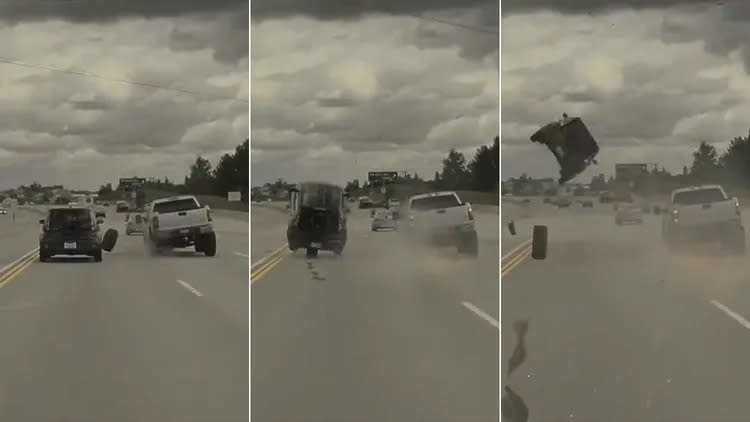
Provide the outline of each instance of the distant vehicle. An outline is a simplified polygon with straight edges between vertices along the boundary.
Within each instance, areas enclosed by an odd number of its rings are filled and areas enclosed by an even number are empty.
[[[560,185],[570,180],[582,172],[592,163],[596,164],[595,158],[599,151],[598,145],[586,126],[579,117],[569,117],[564,113],[562,119],[548,124],[541,128],[530,137],[530,141],[546,145],[556,158],[560,166],[560,177],[558,181]]]
[[[641,207],[628,204],[624,204],[619,206],[616,212],[615,219],[616,225],[631,224],[643,224],[643,218],[642,211]]]
[[[391,209],[393,208],[397,208],[401,206],[401,202],[399,200],[389,199],[387,202],[387,208]]]
[[[363,196],[358,199],[359,201],[359,208],[362,209],[374,208],[374,203],[370,198],[366,196]]]
[[[455,191],[443,191],[412,196],[407,202],[406,208],[409,214],[408,224],[405,228],[410,232],[420,235],[439,245],[455,245],[459,253],[474,256],[478,256],[478,238],[474,223],[474,216],[470,203],[464,203]]]
[[[121,213],[128,212],[130,208],[128,203],[125,201],[118,201],[116,204],[116,211],[117,213]]]
[[[372,221],[371,228],[372,231],[377,231],[382,229],[397,230],[398,227],[396,218],[394,218],[392,210],[379,210],[375,215]]]
[[[86,207],[78,207],[74,208],[52,208],[45,219],[39,220],[43,228],[39,243],[39,256],[41,262],[46,262],[52,257],[58,255],[85,255],[93,257],[96,262],[101,262],[103,246],[110,251],[113,245],[103,245],[100,227],[103,221],[96,219],[93,211]]]
[[[145,214],[140,212],[136,212],[128,214],[126,221],[126,229],[125,231],[126,235],[131,235],[137,233],[143,233],[146,224]]]
[[[160,253],[164,248],[185,248],[193,246],[196,252],[203,253],[207,256],[216,256],[216,238],[211,217],[210,210],[207,206],[201,206],[196,197],[188,195],[157,199],[148,204],[146,211],[146,225],[144,229],[144,241],[149,252],[153,255]]]
[[[571,200],[567,198],[562,197],[556,199],[555,204],[556,205],[560,208],[566,208],[570,206],[572,202]]]
[[[600,195],[599,199],[600,203],[608,203],[613,202],[614,196],[611,192],[605,191],[600,194]]]
[[[722,186],[718,185],[703,185],[673,190],[671,197],[671,201],[668,212],[664,214],[662,222],[662,235],[666,242],[670,245],[686,241],[702,241],[707,242],[719,240],[723,247],[732,249],[744,255],[746,242],[744,225],[742,225],[740,204],[737,198],[729,198]]]
[[[588,201],[583,201],[581,202],[583,207],[586,208],[593,208],[593,201],[590,201],[586,200]]]
[[[319,250],[332,251],[338,255],[342,254],[347,240],[347,216],[345,210],[345,197],[343,189],[339,186],[325,183],[305,182],[294,187],[289,191],[291,208],[287,231],[288,246],[290,250],[305,249],[307,258],[317,257]]]
[[[7,210],[4,208],[0,208],[0,215],[7,215]]]

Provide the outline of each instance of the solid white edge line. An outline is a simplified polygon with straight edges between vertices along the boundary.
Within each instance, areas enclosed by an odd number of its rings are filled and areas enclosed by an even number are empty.
[[[234,254],[241,257],[248,258],[249,258],[249,255],[243,253],[237,252],[234,253]]]
[[[731,309],[716,300],[711,300],[711,303],[716,307],[721,310],[741,325],[746,329],[750,329],[750,321],[749,321],[739,314],[735,312]]]
[[[501,261],[503,261],[507,259],[511,256],[516,253],[521,249],[531,243],[532,239],[527,239],[519,245],[513,249],[503,256],[502,255]]]
[[[468,309],[495,327],[500,329],[499,322],[469,302],[465,301],[462,301],[461,304]]]
[[[203,296],[203,294],[188,283],[182,280],[177,279],[177,282],[190,292],[197,296]]]

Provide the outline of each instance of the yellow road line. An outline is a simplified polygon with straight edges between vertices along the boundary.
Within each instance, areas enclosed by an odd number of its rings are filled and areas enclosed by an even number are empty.
[[[251,273],[251,285],[258,281],[272,269],[280,263],[290,253],[283,253],[271,259],[265,264],[255,271]]]
[[[0,288],[5,286],[10,281],[14,278],[19,275],[35,262],[38,257],[38,253],[33,253],[23,260],[17,265],[6,273],[0,276]]]
[[[501,275],[504,276],[511,272],[514,269],[524,262],[527,257],[530,256],[531,250],[531,245],[525,248],[520,252],[512,258],[509,261],[501,270]]]

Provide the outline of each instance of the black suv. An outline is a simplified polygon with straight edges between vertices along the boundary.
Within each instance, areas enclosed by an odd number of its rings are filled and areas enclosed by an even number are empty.
[[[39,254],[41,262],[46,262],[55,255],[85,255],[92,256],[96,262],[102,262],[102,242],[100,226],[104,221],[96,219],[93,211],[87,208],[54,208],[48,211],[47,217],[39,221],[43,226],[39,242]]]

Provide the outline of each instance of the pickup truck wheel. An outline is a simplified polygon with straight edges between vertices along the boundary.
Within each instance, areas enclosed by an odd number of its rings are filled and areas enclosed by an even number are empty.
[[[457,249],[459,253],[467,255],[474,257],[478,256],[478,240],[476,232],[472,232],[474,233],[467,234],[461,237],[457,246]]]
[[[146,248],[147,252],[150,256],[154,256],[158,255],[159,251],[156,244],[155,243],[152,239],[152,235],[150,231],[149,230],[148,235],[144,235],[144,244]]]
[[[211,232],[213,233],[208,233],[200,236],[201,238],[200,242],[202,251],[208,256],[212,257],[216,255],[216,240],[215,233]]]
[[[40,262],[45,263],[49,261],[50,257],[46,253],[42,252],[39,253],[39,258]]]
[[[101,262],[103,261],[102,252],[103,251],[99,250],[94,254],[94,261],[97,262]]]

